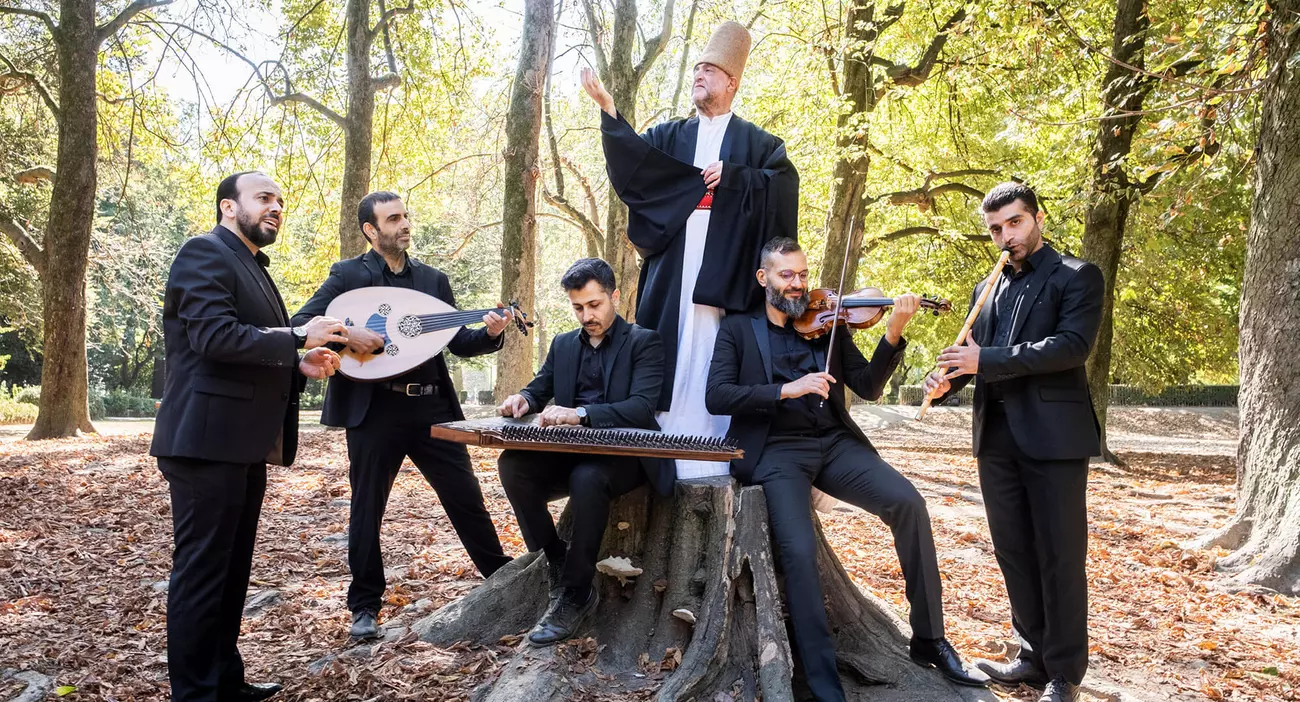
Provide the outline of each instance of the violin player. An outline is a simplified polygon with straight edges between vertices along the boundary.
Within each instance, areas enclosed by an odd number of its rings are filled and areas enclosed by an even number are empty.
[[[944,633],[940,575],[928,511],[923,497],[907,479],[885,462],[849,415],[843,393],[830,390],[841,381],[862,398],[877,399],[902,358],[906,344],[902,331],[921,305],[918,295],[895,297],[884,334],[868,362],[845,332],[831,342],[825,335],[809,341],[795,331],[793,322],[808,310],[807,258],[795,239],[777,237],[763,246],[756,279],[765,292],[765,306],[751,314],[730,315],[722,319],[711,362],[705,395],[709,413],[732,416],[728,434],[744,451],[744,458],[731,461],[731,474],[744,484],[764,486],[772,536],[779,549],[796,646],[811,691],[819,702],[844,701],[816,563],[816,537],[809,504],[813,487],[880,517],[891,528],[905,580],[912,632],[909,655],[918,665],[937,668],[946,678],[958,684],[983,687],[989,678],[979,671],[967,670]]]
[[[430,424],[465,419],[441,352],[413,370],[384,382],[361,383],[336,374],[327,387],[321,421],[323,425],[345,428],[349,458],[350,512],[348,536],[348,560],[351,577],[347,600],[352,619],[350,634],[356,640],[379,636],[378,617],[386,584],[380,545],[380,527],[392,486],[405,458],[409,456],[437,494],[444,511],[478,571],[486,578],[511,560],[504,553],[464,445],[429,437]],[[293,318],[293,325],[322,314],[336,297],[348,291],[373,286],[404,287],[428,294],[456,307],[447,274],[410,256],[412,222],[401,198],[392,192],[380,191],[367,194],[358,205],[358,224],[371,249],[359,256],[335,263],[323,284]],[[511,317],[508,309],[483,315],[484,329],[461,327],[446,348],[460,357],[470,357],[499,351]],[[371,353],[383,345],[383,337],[369,329],[350,327],[347,348],[352,353]]]

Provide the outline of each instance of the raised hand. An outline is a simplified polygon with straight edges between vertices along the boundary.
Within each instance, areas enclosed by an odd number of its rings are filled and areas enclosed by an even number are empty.
[[[585,67],[580,70],[580,81],[585,91],[598,106],[606,113],[612,117],[617,115],[613,97],[605,88],[594,70]]]
[[[483,316],[482,320],[486,325],[489,336],[496,339],[508,326],[513,315],[512,311],[503,307],[499,307],[497,311],[487,313]]]
[[[968,336],[965,345],[947,347],[940,353],[936,365],[941,368],[950,369],[945,378],[952,378],[961,375],[978,373],[980,352],[981,348],[974,340]]]

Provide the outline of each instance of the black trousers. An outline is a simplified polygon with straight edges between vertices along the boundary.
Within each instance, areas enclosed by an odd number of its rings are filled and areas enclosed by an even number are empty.
[[[389,396],[374,401],[396,406],[385,411],[375,411],[375,406],[360,426],[346,431],[350,465],[349,478],[351,493],[348,551],[352,580],[348,593],[348,607],[353,613],[361,610],[380,611],[386,584],[380,541],[381,525],[393,484],[405,458],[409,456],[434,491],[467,553],[483,576],[487,577],[511,560],[504,553],[464,445],[430,438],[429,433],[430,422],[421,420],[422,412],[402,413],[401,406],[422,398],[405,398],[394,393],[402,402],[396,405]],[[451,421],[454,417],[433,417],[433,421]]]
[[[910,623],[915,636],[923,638],[944,637],[940,575],[926,502],[913,485],[880,457],[847,431],[837,429],[822,437],[770,436],[750,481],[764,487],[771,529],[784,575],[787,606],[794,627],[795,643],[810,690],[819,702],[837,702],[845,699],[839,676],[816,561],[817,546],[811,511],[811,487],[879,516],[890,528],[905,580],[906,595],[910,605]]]
[[[265,463],[233,464],[178,458],[158,458],[159,467],[170,486],[174,537],[173,564],[168,593],[167,616],[167,652],[172,701],[177,702],[223,702],[230,699],[244,680],[244,667],[237,643],[250,574],[253,549],[267,478]]]
[[[530,552],[548,549],[561,542],[546,504],[567,495],[572,515],[572,532],[565,556],[561,585],[565,587],[584,588],[591,584],[612,501],[616,497],[631,491],[645,481],[644,472],[637,458],[583,454],[506,450],[501,453],[498,464],[502,485],[512,505],[523,537]]]
[[[1086,673],[1088,652],[1086,560],[1087,554],[1086,498],[1088,459],[1043,461],[1030,458],[1019,449],[1011,433],[1001,403],[991,403],[985,417],[978,467],[995,554],[1003,574],[1012,610],[1012,625],[1022,645],[1020,656],[1034,662],[1051,677],[1063,676],[1067,682],[1079,684]]]

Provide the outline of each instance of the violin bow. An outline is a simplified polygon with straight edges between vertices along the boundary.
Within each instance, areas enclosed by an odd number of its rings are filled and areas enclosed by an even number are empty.
[[[995,264],[986,281],[986,286],[969,312],[962,328],[958,334],[953,345],[960,346],[966,341],[974,323],[997,281],[998,276],[1009,259],[1010,250],[1003,250]],[[917,421],[921,421],[928,411],[936,394],[927,394],[916,418]]]
[[[835,336],[839,325],[834,321],[838,316],[838,309],[842,298],[847,268],[847,260],[852,243],[853,231],[855,225],[856,211],[850,214],[848,231],[841,269],[841,276],[836,296],[836,310],[832,318],[832,325],[827,352],[825,373],[830,371],[832,356],[835,345]],[[819,408],[824,407],[825,399],[819,401]]]

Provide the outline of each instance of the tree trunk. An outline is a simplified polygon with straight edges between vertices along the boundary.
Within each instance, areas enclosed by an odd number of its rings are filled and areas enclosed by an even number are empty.
[[[851,109],[837,118],[836,140],[837,158],[834,168],[831,200],[827,215],[825,248],[822,261],[821,287],[837,289],[840,281],[846,245],[850,251],[844,277],[846,289],[856,289],[854,283],[863,234],[866,205],[864,197],[865,179],[870,166],[869,144],[867,121],[876,104],[875,81],[869,55],[878,36],[874,19],[875,3],[852,3],[849,8],[845,28],[846,39],[860,47],[858,56],[845,57],[841,90]]]
[[[521,52],[512,90],[506,125],[506,148],[504,156],[504,198],[502,224],[502,300],[517,301],[525,311],[535,309],[536,231],[536,198],[540,167],[538,154],[542,114],[542,100],[555,30],[553,3],[549,0],[526,0]],[[510,334],[498,356],[498,374],[495,390],[498,400],[524,387],[533,377],[532,337]]]
[[[1085,222],[1081,257],[1099,266],[1104,276],[1104,292],[1102,318],[1096,341],[1086,367],[1093,401],[1101,428],[1101,452],[1105,460],[1115,463],[1121,462],[1109,449],[1106,440],[1106,420],[1109,398],[1115,281],[1122,252],[1123,240],[1128,214],[1138,195],[1138,190],[1129,180],[1126,163],[1141,115],[1131,114],[1125,117],[1104,120],[1099,123],[1093,165],[1093,191]],[[1139,68],[1144,67],[1144,51],[1149,22],[1146,12],[1146,0],[1118,0],[1112,35],[1112,54],[1117,60]],[[1108,62],[1102,85],[1103,115],[1139,112],[1153,81],[1115,62]]]
[[[764,494],[760,487],[740,488],[731,478],[722,477],[677,482],[675,498],[662,498],[643,487],[615,501],[600,554],[624,557],[644,571],[626,584],[606,575],[598,576],[599,608],[579,637],[553,648],[537,649],[523,643],[498,677],[475,692],[476,701],[540,702],[655,693],[658,700],[795,700],[802,681],[792,679],[794,668],[769,535]],[[819,530],[819,568],[840,663],[852,700],[994,700],[986,691],[956,689],[932,671],[920,669],[907,659],[904,626],[882,601],[863,593],[853,584],[822,537]],[[443,646],[465,639],[486,645],[528,630],[542,614],[547,603],[546,562],[539,554],[527,554],[508,565],[471,593],[418,622],[414,627],[421,639]],[[558,528],[567,534],[569,515],[567,509]]]
[[[640,82],[633,63],[633,51],[637,16],[635,3],[630,0],[621,0],[615,4],[613,39],[609,55],[607,75],[602,77],[619,111],[633,128],[637,128],[637,97]],[[612,187],[609,191],[605,229],[605,259],[615,271],[618,287],[622,293],[618,312],[629,321],[635,321],[635,308],[640,270],[635,248],[627,237],[628,210]]]
[[[59,74],[59,127],[57,164],[47,231],[44,242],[46,265],[41,279],[44,322],[43,336],[42,395],[38,417],[27,439],[41,439],[74,436],[80,431],[94,431],[88,412],[88,381],[86,340],[86,273],[97,190],[97,151],[96,76],[99,41],[96,36],[95,3],[89,0],[62,0],[60,7],[60,29],[55,39]]]
[[[1300,80],[1300,34],[1295,29],[1295,19],[1300,13],[1300,0],[1275,1],[1270,30],[1268,82],[1264,85],[1254,181],[1254,195],[1242,292],[1239,353],[1241,373],[1237,514],[1231,523],[1208,541],[1237,550],[1217,563],[1222,570],[1234,573],[1237,584],[1262,585],[1288,594],[1300,594],[1300,371],[1285,340],[1300,338],[1300,240],[1294,232],[1300,217]]]
[[[345,162],[341,186],[339,221],[339,259],[353,258],[364,252],[367,245],[356,219],[356,213],[361,200],[369,192],[373,141],[373,120],[375,96],[370,60],[372,41],[370,34],[370,0],[348,0],[346,14],[348,97],[345,116],[344,137]]]

